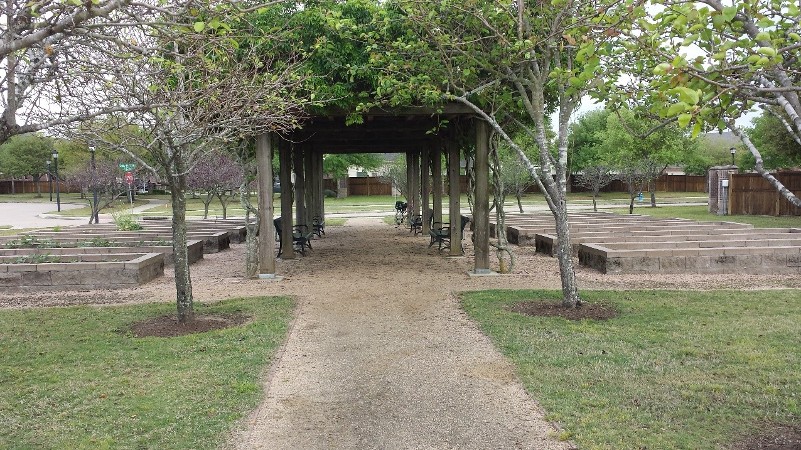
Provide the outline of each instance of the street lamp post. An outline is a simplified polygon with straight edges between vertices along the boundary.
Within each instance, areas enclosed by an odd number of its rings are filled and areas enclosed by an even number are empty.
[[[95,147],[90,145],[89,149],[91,157],[92,183],[93,205],[93,210],[92,214],[93,218],[95,224],[99,224],[99,206],[98,202],[97,181],[96,169],[95,158]]]
[[[57,211],[59,212],[61,211],[60,198],[60,182],[58,174],[58,155],[59,157],[58,151],[54,149],[52,155],[55,168],[56,189],[56,193]]]
[[[52,176],[51,167],[52,161],[48,160],[46,162],[48,178],[49,192],[49,197],[51,203],[53,201]]]
[[[731,147],[730,150],[732,161],[732,165],[735,165],[735,159],[736,149],[735,147]]]

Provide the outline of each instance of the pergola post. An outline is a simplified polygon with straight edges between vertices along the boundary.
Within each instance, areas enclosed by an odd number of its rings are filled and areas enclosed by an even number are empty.
[[[488,188],[489,168],[488,156],[489,148],[489,131],[487,123],[482,120],[475,120],[476,134],[475,179],[474,229],[473,227],[475,259],[474,273],[478,275],[491,273],[489,266],[489,192]]]
[[[259,135],[256,139],[257,168],[259,181],[258,186],[259,221],[260,225],[259,236],[259,254],[258,275],[259,279],[275,279],[276,266],[274,248],[273,199],[272,147],[272,135],[266,133]]]
[[[312,167],[313,163],[313,150],[310,146],[306,146],[304,153],[304,179],[307,185],[305,191],[306,203],[306,212],[303,223],[309,227],[308,231],[311,231],[312,227],[312,218],[315,214],[315,205],[314,198],[316,190],[315,189],[315,181],[314,172]]]
[[[460,147],[451,139],[447,141],[448,157],[449,200],[450,245],[449,256],[462,256],[462,234],[460,225],[461,221],[460,204]]]
[[[324,155],[321,151],[315,152],[315,174],[317,182],[317,199],[318,201],[316,206],[317,210],[317,214],[323,221],[325,217],[325,210],[324,165]]]
[[[321,205],[322,189],[322,174],[319,167],[320,162],[319,153],[311,149],[310,154],[310,174],[308,175],[310,179],[310,210],[309,214],[312,218],[316,216],[322,217]]]
[[[421,215],[420,186],[420,176],[421,172],[420,161],[420,152],[415,150],[412,154],[411,164],[412,168],[412,183],[410,189],[410,195],[414,198],[413,207],[413,215]]]
[[[305,191],[306,189],[304,175],[304,154],[306,149],[302,146],[296,146],[293,153],[295,180],[294,192],[296,224],[306,224],[306,216]]]
[[[421,162],[421,197],[423,222],[422,233],[427,236],[430,229],[430,224],[429,219],[431,210],[430,205],[431,182],[430,175],[430,154],[431,146],[427,142],[422,149]]]
[[[292,244],[293,214],[292,184],[291,180],[292,166],[292,144],[287,141],[283,141],[279,144],[280,162],[281,207],[281,239],[282,243],[281,256],[284,260],[294,259],[294,247]]]
[[[413,216],[414,206],[414,200],[413,177],[413,169],[412,152],[407,150],[406,155],[406,174],[407,196],[407,217],[409,222],[411,222],[411,217]]]
[[[442,223],[443,180],[442,175],[442,158],[441,154],[442,142],[437,142],[432,146],[432,150],[430,153],[430,157],[432,161],[433,183],[432,192],[433,190],[433,208],[434,222]]]

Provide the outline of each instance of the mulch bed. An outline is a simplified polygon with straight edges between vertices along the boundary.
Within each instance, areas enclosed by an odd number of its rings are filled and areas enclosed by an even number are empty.
[[[797,426],[770,426],[766,427],[768,431],[761,435],[749,438],[733,446],[731,450],[801,450],[801,427]]]
[[[567,308],[556,302],[552,301],[522,301],[509,306],[508,309],[513,312],[530,316],[561,317],[570,320],[580,320],[584,319],[601,320],[605,320],[617,317],[617,311],[611,306],[598,303],[584,303],[580,306],[575,308]]]
[[[221,314],[217,315],[196,315],[194,320],[183,323],[179,323],[176,316],[164,316],[152,318],[133,324],[130,330],[135,337],[173,337],[205,332],[215,330],[238,326],[248,321],[249,317],[241,314]]]

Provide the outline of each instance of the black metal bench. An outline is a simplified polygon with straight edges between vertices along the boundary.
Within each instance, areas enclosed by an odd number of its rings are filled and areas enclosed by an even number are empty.
[[[321,238],[325,233],[325,223],[323,219],[318,216],[312,217],[312,230],[314,234]]]
[[[410,233],[413,232],[415,236],[422,232],[423,220],[422,215],[412,215],[409,221]]]
[[[292,239],[293,243],[293,248],[298,251],[304,256],[306,255],[306,248],[312,249],[311,242],[312,238],[314,235],[314,231],[309,231],[308,226],[304,224],[293,225],[293,235]],[[282,253],[283,247],[281,218],[274,219],[274,224],[276,232],[276,239],[279,243],[279,249],[277,255],[279,257]]]
[[[451,240],[451,230],[450,223],[434,222],[433,212],[429,220],[430,224],[429,235],[430,233],[430,239],[429,247],[433,246],[435,243],[438,244],[438,251],[440,251],[444,248],[450,248]],[[471,220],[465,216],[461,216],[460,232],[463,237],[464,235],[464,230],[466,226]]]

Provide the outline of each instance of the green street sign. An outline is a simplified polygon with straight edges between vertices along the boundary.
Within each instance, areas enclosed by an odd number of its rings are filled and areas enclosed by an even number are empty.
[[[136,164],[132,163],[120,163],[119,166],[120,169],[127,172],[129,171],[133,171],[136,167]]]

